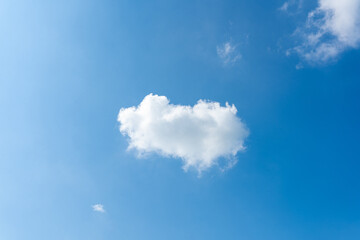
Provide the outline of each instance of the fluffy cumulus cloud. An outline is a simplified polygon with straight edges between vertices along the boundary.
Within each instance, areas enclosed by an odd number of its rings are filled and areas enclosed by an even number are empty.
[[[225,43],[219,46],[217,46],[217,53],[218,55],[225,65],[229,64],[234,63],[240,59],[241,58],[241,54],[237,51],[237,47],[233,45],[229,42],[225,42]]]
[[[104,213],[105,211],[104,206],[101,204],[96,204],[92,206],[93,211]]]
[[[358,48],[360,43],[360,0],[319,0],[318,7],[309,13],[306,25],[303,29],[298,29],[297,33],[300,33],[304,39],[303,43],[294,49],[306,60],[311,63],[322,63],[336,59],[340,53],[348,49],[354,48]]]
[[[193,106],[176,105],[170,104],[167,97],[150,94],[143,99],[140,105],[121,109],[118,115],[118,120],[120,124],[120,132],[129,137],[129,149],[136,149],[140,154],[154,152],[163,156],[170,157],[179,158],[183,160],[185,170],[191,167],[200,172],[218,164],[219,157],[224,159],[228,168],[236,162],[235,156],[239,151],[244,150],[244,140],[248,135],[248,131],[244,123],[236,116],[237,110],[234,105],[230,105],[222,106],[216,102],[200,100]]]

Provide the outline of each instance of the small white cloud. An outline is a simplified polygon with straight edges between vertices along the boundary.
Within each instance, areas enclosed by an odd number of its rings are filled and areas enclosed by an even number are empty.
[[[225,65],[229,64],[234,63],[240,59],[241,59],[241,54],[237,51],[237,47],[233,45],[229,42],[225,42],[225,43],[219,46],[217,46],[217,53],[218,55]]]
[[[92,205],[93,211],[104,213],[105,211],[104,206],[101,204],[94,204],[96,205]]]
[[[303,39],[303,43],[300,45],[295,47],[294,50],[307,61],[314,64],[320,63],[324,63],[335,60],[343,52],[348,49],[355,49],[359,47],[360,43],[360,0],[319,0],[319,6],[308,14],[306,26],[298,29],[295,33],[300,35]]]
[[[150,94],[143,99],[140,105],[121,109],[118,115],[118,120],[120,124],[120,132],[129,137],[129,149],[136,149],[140,154],[154,152],[167,157],[173,157],[182,159],[184,171],[193,166],[199,173],[219,163],[219,158],[224,158],[226,167],[230,167],[236,162],[235,155],[240,151],[245,149],[244,142],[249,133],[244,123],[236,116],[237,110],[234,105],[221,106],[216,102],[200,100],[193,106],[176,105],[170,104],[167,97]]]

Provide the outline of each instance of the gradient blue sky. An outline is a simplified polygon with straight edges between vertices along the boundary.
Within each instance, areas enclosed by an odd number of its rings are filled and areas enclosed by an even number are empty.
[[[297,53],[286,56],[286,50],[297,46],[301,40],[292,33],[306,21],[307,14],[317,6],[318,2],[304,0],[300,9],[290,13],[279,10],[284,1],[115,1],[105,0],[23,1],[0,1],[0,239],[8,240],[151,239],[220,239],[277,240],[360,239],[360,93],[360,50],[352,49],[342,52],[336,60],[315,65],[304,61]],[[247,150],[237,155],[238,164],[224,173],[213,167],[199,178],[195,171],[183,172],[181,160],[153,155],[138,159],[136,153],[127,151],[128,141],[118,130],[117,114],[120,108],[138,105],[149,92],[167,96],[174,104],[193,105],[201,98],[234,105],[251,132],[245,143]],[[233,44],[242,58],[231,64],[224,64],[216,49],[227,42]],[[104,204],[105,213],[93,211],[91,205]],[[304,68],[295,69],[299,62]]]

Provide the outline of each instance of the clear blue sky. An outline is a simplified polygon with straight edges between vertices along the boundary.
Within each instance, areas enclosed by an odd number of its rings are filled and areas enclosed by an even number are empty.
[[[0,240],[26,240],[172,239],[317,240],[360,239],[360,66],[360,52],[357,46],[343,41],[338,54],[321,61],[313,54],[313,63],[306,58],[306,53],[317,47],[304,44],[302,38],[293,32],[305,25],[308,13],[320,5],[317,1],[289,1],[289,8],[281,8],[285,1],[119,1],[105,0],[23,1],[0,1]],[[228,102],[235,105],[242,120],[251,132],[245,141],[246,151],[236,154],[237,164],[224,172],[215,167],[208,169],[199,177],[196,171],[184,171],[180,159],[153,154],[140,158],[135,151],[127,151],[129,139],[120,133],[117,118],[120,109],[138,105],[149,92],[165,96],[174,104],[193,105],[200,99],[208,99],[224,105]],[[92,211],[93,204],[102,204],[106,212]],[[330,41],[328,35],[321,41]]]

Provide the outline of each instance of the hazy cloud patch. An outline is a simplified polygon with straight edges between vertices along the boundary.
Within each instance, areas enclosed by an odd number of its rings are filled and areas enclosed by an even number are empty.
[[[232,64],[238,61],[242,57],[240,53],[237,48],[237,46],[230,43],[230,42],[226,42],[222,44],[218,46],[217,45],[216,51],[217,49],[217,54],[222,61],[224,65]]]
[[[92,205],[93,212],[94,211],[104,213],[105,211],[104,206],[101,204],[94,204],[96,205]]]

